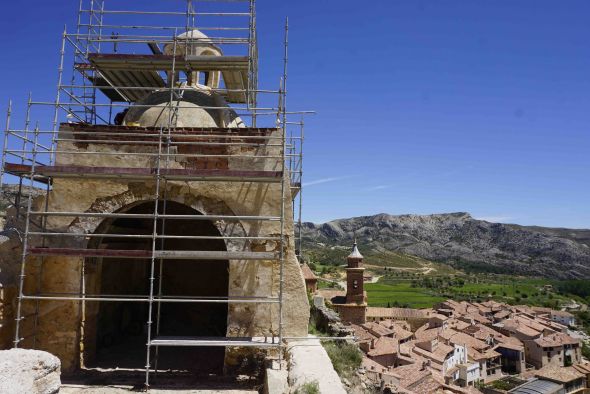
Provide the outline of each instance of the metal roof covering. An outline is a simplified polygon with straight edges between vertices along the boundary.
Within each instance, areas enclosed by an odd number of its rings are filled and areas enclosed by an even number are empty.
[[[562,385],[549,381],[541,379],[537,379],[526,383],[508,392],[514,394],[552,394],[559,393],[562,388]]]
[[[356,239],[355,239],[352,252],[349,254],[348,258],[361,259],[363,259],[363,257],[359,251],[357,247],[357,244]]]

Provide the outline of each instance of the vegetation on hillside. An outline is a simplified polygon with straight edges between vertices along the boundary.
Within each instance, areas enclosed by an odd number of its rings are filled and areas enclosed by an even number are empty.
[[[574,299],[579,302],[590,302],[590,280],[574,280],[560,281],[542,278],[520,277],[490,272],[470,272],[471,266],[466,270],[454,269],[447,265],[433,262],[416,257],[392,252],[372,253],[364,249],[367,274],[379,277],[378,283],[365,283],[369,306],[428,308],[445,299],[450,298],[457,300],[476,301],[494,300],[511,304],[523,304],[558,308]],[[340,248],[327,247],[323,249],[317,249],[307,255],[309,267],[324,279],[319,282],[319,288],[338,288],[337,282],[343,279],[345,257],[339,257],[341,265],[329,264],[329,259],[345,254],[349,251]],[[309,256],[323,256],[322,263],[315,261]]]

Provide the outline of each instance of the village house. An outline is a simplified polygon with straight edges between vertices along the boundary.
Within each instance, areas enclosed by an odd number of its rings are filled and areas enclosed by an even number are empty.
[[[550,314],[552,320],[566,326],[575,326],[575,316],[572,314],[566,311],[560,311],[552,310]]]
[[[514,337],[506,336],[484,325],[476,324],[461,330],[466,334],[485,342],[492,346],[492,349],[500,354],[501,369],[503,373],[511,374],[524,372],[526,368],[523,342]]]
[[[369,349],[366,353],[367,357],[379,364],[385,367],[391,367],[395,366],[397,356],[398,348],[398,343],[394,339],[387,337],[382,337],[375,339],[371,340]]]
[[[429,321],[429,318],[425,311],[419,309],[405,308],[399,308],[391,307],[393,308],[379,307],[366,307],[366,321],[375,321],[377,322],[387,320],[406,321],[414,331],[419,327],[423,325]]]
[[[586,386],[586,374],[582,373],[571,367],[563,367],[552,365],[536,372],[535,376],[540,379],[556,383],[562,386],[564,394],[578,394],[587,393]]]
[[[541,337],[531,341],[525,341],[525,355],[527,362],[539,369],[549,365],[553,365],[559,367],[567,367],[581,362],[581,348],[580,341],[568,335],[560,333],[555,333],[550,335]]]
[[[392,387],[400,387],[400,377],[391,372],[391,368],[385,367],[367,357],[363,357],[362,362],[360,367],[364,369],[364,373],[368,380],[376,386]]]
[[[346,306],[363,309],[364,319],[352,321],[350,312],[344,313],[360,347],[364,353],[363,365],[368,380],[384,388],[384,392],[414,394],[441,392],[465,393],[480,392],[474,387],[519,374],[523,379],[532,378],[513,390],[502,392],[527,393],[552,393],[559,394],[584,392],[590,367],[579,365],[582,359],[580,340],[568,335],[569,313],[524,305],[513,306],[492,301],[477,303],[449,300],[440,303],[432,309],[369,307],[360,280],[362,258],[355,245],[348,259],[347,285],[358,285],[347,292],[320,290],[320,294],[327,296],[342,316]],[[560,368],[566,372],[554,372]]]
[[[306,288],[308,293],[314,294],[318,289],[318,279],[316,275],[315,275],[308,265],[304,263],[303,265],[302,263],[301,269],[305,282]]]
[[[492,345],[464,333],[449,329],[441,332],[439,336],[446,344],[456,346],[464,346],[467,350],[468,359],[479,364],[479,373],[481,378],[485,383],[496,379],[502,376],[500,358],[501,354],[493,350]]]
[[[590,393],[590,363],[585,362],[587,363],[582,363],[573,365],[572,368],[573,368],[578,372],[585,375],[586,379],[586,391]]]

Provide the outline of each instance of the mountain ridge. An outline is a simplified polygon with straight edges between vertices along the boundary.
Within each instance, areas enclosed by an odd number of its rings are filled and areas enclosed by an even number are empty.
[[[511,274],[541,276],[562,279],[590,278],[590,230],[546,227],[496,223],[475,219],[466,211],[440,214],[422,215],[413,214],[395,215],[384,213],[373,215],[333,220],[325,223],[316,224],[309,222],[302,223],[302,235],[305,247],[315,249],[322,246],[350,245],[354,237],[358,238],[362,250],[386,250],[399,252],[438,262],[449,264],[457,268],[461,268]]]

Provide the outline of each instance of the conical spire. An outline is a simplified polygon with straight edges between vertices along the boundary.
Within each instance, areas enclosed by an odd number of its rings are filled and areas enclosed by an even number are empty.
[[[357,242],[356,237],[355,237],[352,251],[348,257],[348,258],[357,259],[363,259],[363,257],[359,251],[357,246]]]

